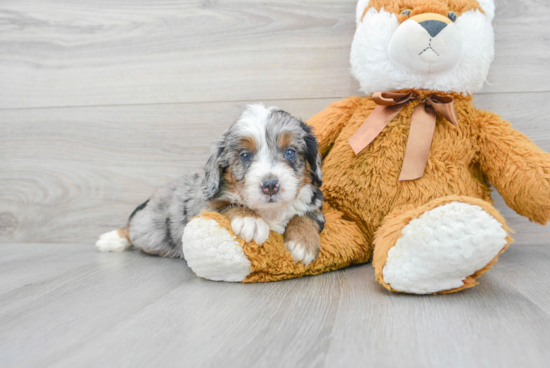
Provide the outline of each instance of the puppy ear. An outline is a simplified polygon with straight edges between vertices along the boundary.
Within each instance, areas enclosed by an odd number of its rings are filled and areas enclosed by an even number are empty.
[[[321,171],[322,163],[322,154],[321,156],[320,152],[317,152],[316,160],[316,164],[314,172],[315,173],[315,177],[319,187],[322,186],[322,169]]]
[[[213,198],[219,193],[221,184],[222,176],[222,172],[223,168],[221,164],[221,156],[224,150],[224,148],[220,142],[216,142],[213,147],[213,152],[206,164],[204,169],[205,171],[205,175],[203,180],[202,187],[203,193],[207,200],[211,200]]]
[[[321,163],[322,159],[321,155],[318,150],[318,143],[316,138],[313,134],[310,126],[302,122],[301,123],[301,127],[306,133],[304,140],[306,144],[306,150],[305,157],[311,168],[311,172],[313,184],[317,185],[319,188],[322,184],[322,180]]]

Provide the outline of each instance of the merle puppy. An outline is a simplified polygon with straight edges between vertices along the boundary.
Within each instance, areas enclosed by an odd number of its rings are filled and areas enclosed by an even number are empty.
[[[270,230],[285,235],[285,245],[295,261],[307,265],[317,258],[320,250],[319,235],[324,226],[324,217],[322,213],[323,194],[319,188],[322,182],[321,163],[317,142],[308,125],[276,107],[267,108],[259,104],[249,106],[239,118],[214,145],[212,154],[203,170],[183,177],[157,190],[148,201],[137,207],[129,219],[128,226],[102,235],[95,245],[103,252],[125,250],[132,245],[147,253],[165,257],[182,257],[182,236],[186,225],[191,218],[200,214],[202,210],[217,211],[227,216],[235,233],[247,241],[255,240],[259,245],[267,240]]]

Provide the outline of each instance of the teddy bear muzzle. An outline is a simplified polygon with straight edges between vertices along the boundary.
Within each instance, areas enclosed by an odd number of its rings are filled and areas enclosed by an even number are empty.
[[[457,26],[447,17],[433,13],[427,13],[414,16],[402,23],[397,29],[391,39],[388,50],[389,57],[396,64],[406,69],[416,73],[432,74],[445,72],[454,69],[459,63],[463,54],[463,44]]]

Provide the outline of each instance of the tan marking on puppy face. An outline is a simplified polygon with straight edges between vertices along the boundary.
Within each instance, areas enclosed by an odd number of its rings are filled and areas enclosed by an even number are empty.
[[[277,143],[280,149],[284,149],[290,146],[291,146],[295,139],[294,135],[290,132],[286,131],[279,134]]]
[[[223,175],[225,182],[225,189],[226,191],[236,195],[243,200],[240,194],[246,184],[246,179],[238,181],[233,172],[233,171],[230,165],[225,171]]]
[[[257,151],[257,145],[255,140],[251,137],[242,137],[241,139],[240,137],[238,144],[245,150],[254,153]]]
[[[448,12],[453,11],[459,16],[465,12],[471,10],[478,10],[484,13],[484,12],[477,0],[371,0],[368,7],[364,9],[362,20],[369,8],[374,8],[379,11],[383,8],[386,11],[396,14],[398,19],[401,23],[416,15],[427,13],[433,13],[448,17]],[[408,16],[400,13],[405,10],[411,10],[410,16]]]
[[[313,184],[312,183],[313,181],[312,176],[312,172],[310,164],[306,161],[305,165],[305,169],[303,174],[302,179],[299,186],[300,189],[307,185]]]
[[[237,183],[237,181],[233,174],[232,168],[230,167],[228,167],[225,171],[223,175],[224,180],[228,187],[234,187]]]

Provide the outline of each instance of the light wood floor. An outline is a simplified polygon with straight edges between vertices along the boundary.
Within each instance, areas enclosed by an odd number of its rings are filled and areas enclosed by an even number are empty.
[[[503,255],[493,270],[482,278],[480,286],[460,293],[442,296],[417,296],[392,294],[375,283],[372,267],[368,264],[317,276],[266,284],[231,284],[206,281],[195,276],[182,260],[157,258],[135,251],[111,254],[95,252],[89,243],[81,244],[11,244],[0,248],[0,367],[13,367],[340,367],[549,367],[550,358],[550,247],[529,246],[513,247]]]
[[[0,367],[95,366],[137,367],[164,366],[242,366],[511,367],[550,367],[550,228],[531,223],[507,208],[501,196],[494,194],[496,205],[516,232],[516,242],[478,287],[459,294],[439,297],[419,297],[390,294],[375,284],[370,264],[314,277],[269,284],[245,285],[208,282],[195,277],[183,261],[154,258],[135,252],[101,255],[92,247],[97,235],[122,225],[131,211],[151,194],[153,188],[186,171],[200,168],[207,158],[210,144],[237,116],[246,104],[259,101],[278,106],[306,119],[335,101],[360,92],[349,71],[349,51],[353,36],[355,0],[139,0],[1,0],[0,13]],[[550,2],[541,0],[496,0],[497,14],[495,21],[496,55],[486,86],[475,98],[477,106],[497,112],[546,150],[550,152],[550,42]]]

